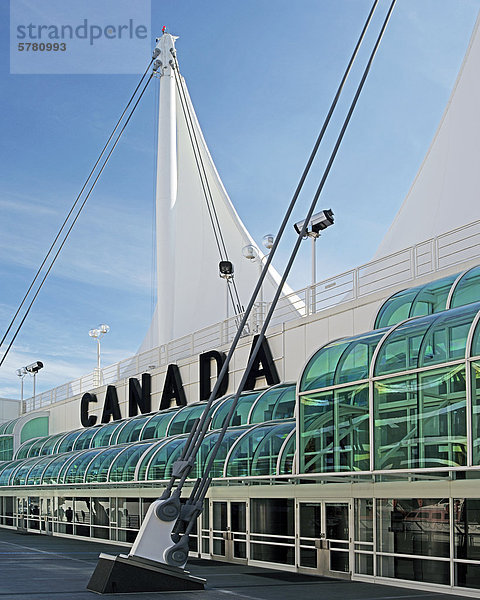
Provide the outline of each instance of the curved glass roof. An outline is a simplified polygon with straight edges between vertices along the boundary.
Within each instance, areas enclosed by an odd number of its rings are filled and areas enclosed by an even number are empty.
[[[205,402],[198,402],[184,407],[164,410],[156,413],[151,413],[98,425],[73,431],[30,440],[23,443],[17,451],[15,458],[29,458],[37,456],[43,456],[93,448],[104,448],[115,445],[157,439],[182,434],[189,433],[196,419],[200,418],[205,407]],[[290,383],[252,392],[245,392],[241,397],[231,421],[231,426],[262,422],[266,420],[291,418],[294,414],[295,400],[295,385]],[[231,406],[232,396],[228,395],[218,400],[211,406],[210,415],[213,419],[209,430],[220,428]]]
[[[19,421],[21,417],[18,417],[14,419],[1,424],[0,427],[0,435],[7,434],[12,434],[15,424]]]
[[[379,310],[374,325],[375,329],[396,325],[405,319],[433,314],[452,308],[456,308],[480,301],[480,265],[462,273],[455,274],[428,283],[424,285],[400,291],[388,298]]]
[[[466,272],[461,278],[453,291],[450,303],[450,308],[455,308],[464,305],[479,301],[480,299],[480,266],[477,266]]]
[[[376,355],[373,375],[375,377],[424,367],[437,365],[463,359],[467,356],[478,356],[480,352],[480,324],[476,325],[472,340],[471,348],[467,347],[470,337],[470,331],[475,318],[480,311],[479,302],[422,317],[412,318],[398,325],[330,343],[318,350],[308,362],[301,376],[299,390],[303,392],[321,389],[368,379],[372,360]]]
[[[366,379],[369,374],[370,362],[377,345],[388,329],[381,329],[349,338],[339,340],[328,344],[315,353],[306,366],[302,375],[300,386],[301,391],[311,390]]]
[[[167,480],[171,475],[173,463],[180,458],[189,434],[182,434],[158,440],[139,441],[112,446],[77,450],[57,455],[43,455],[8,462],[0,466],[0,486],[23,486],[95,484]],[[290,419],[271,423],[235,427],[227,430],[209,474],[213,477],[234,477],[289,474],[292,468],[295,449],[294,420]],[[189,478],[199,477],[209,460],[219,436],[220,431],[209,431],[205,438]]]
[[[425,317],[410,320],[393,329],[388,335],[380,347],[374,368],[374,376],[400,372],[425,366],[438,364],[460,359],[465,357],[468,334],[474,318],[480,310],[480,302]]]

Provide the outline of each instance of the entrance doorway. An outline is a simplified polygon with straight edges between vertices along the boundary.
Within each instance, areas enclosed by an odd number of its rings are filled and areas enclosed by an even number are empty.
[[[212,501],[211,504],[210,532],[211,544],[211,555],[214,559],[246,564],[247,562],[247,521],[248,517],[247,512],[248,506],[247,502],[239,500],[226,500],[224,501]]]
[[[349,578],[351,573],[352,547],[350,531],[352,515],[351,505],[347,502],[337,501],[314,501],[310,502],[298,502],[297,507],[297,525],[299,532],[297,539],[297,563],[300,571],[308,572],[335,577]]]

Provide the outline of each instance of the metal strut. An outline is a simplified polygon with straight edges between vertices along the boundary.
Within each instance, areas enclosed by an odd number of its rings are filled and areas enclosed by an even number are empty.
[[[312,202],[269,310],[241,381],[239,385],[214,447],[209,454],[209,459],[203,470],[202,476],[197,479],[186,502],[182,504],[180,498],[183,487],[192,468],[208,429],[210,410],[252,309],[269,267],[324,135],[367,30],[379,0],[375,0],[366,21],[316,142],[263,269],[213,389],[201,416],[192,428],[180,459],[174,463],[171,477],[161,497],[151,505],[129,556],[142,556],[156,560],[160,558],[168,565],[183,568],[187,561],[189,536],[203,507],[203,502],[211,482],[210,472],[222,443],[223,439],[263,340],[285,283],[297,254],[320,195],[330,171],[377,51],[396,1],[392,1],[354,97]],[[178,70],[174,49],[170,48],[170,66]]]
[[[271,251],[268,257],[216,382],[202,414],[192,428],[180,458],[173,465],[172,475],[161,497],[151,505],[128,557],[117,557],[116,561],[122,561],[122,570],[129,562],[129,568],[136,568],[141,560],[158,565],[163,562],[162,573],[170,573],[173,568],[184,583],[187,576],[189,583],[174,589],[194,589],[187,585],[197,585],[183,569],[188,559],[189,537],[198,516],[202,512],[203,502],[211,482],[210,472],[237,404],[261,345],[285,283],[304,237],[318,200],[335,159],[396,2],[392,1],[361,79],[309,209],[297,238],[286,268],[272,302],[245,371],[217,439],[201,477],[197,478],[188,499],[183,505],[180,499],[183,486],[193,467],[208,428],[210,410],[244,328],[281,237],[284,232],[303,184],[312,164],[345,82],[357,54],[378,2],[376,0],[373,5],[322,128],[283,221]],[[91,581],[101,570],[111,566],[101,557]],[[99,592],[99,587],[89,584],[89,588]],[[173,589],[164,585],[161,589]],[[174,55],[172,47],[169,51]]]

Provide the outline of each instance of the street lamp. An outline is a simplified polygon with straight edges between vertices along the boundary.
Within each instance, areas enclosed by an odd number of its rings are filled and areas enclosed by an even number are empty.
[[[18,375],[21,379],[21,399],[23,405],[24,393],[24,378],[27,373],[26,367],[22,367],[16,370],[17,377]]]
[[[37,361],[24,367],[22,367],[16,370],[16,374],[21,378],[21,399],[23,403],[24,389],[24,378],[27,373],[30,373],[33,377],[33,405],[35,408],[36,386],[36,376],[38,372],[42,369],[44,365],[41,361]]]
[[[101,324],[96,328],[89,330],[89,336],[97,340],[97,366],[94,370],[94,385],[101,385],[101,357],[100,340],[104,335],[110,331],[110,327],[105,324]]]
[[[253,263],[258,262],[259,270],[259,278],[261,275],[263,266],[262,261],[265,257],[265,255],[261,255],[257,247],[251,244],[249,244],[243,247],[242,252],[243,256],[248,260]],[[265,248],[269,251],[273,247],[274,239],[273,234],[268,234],[263,237],[262,242]],[[259,300],[262,312],[263,310],[263,284],[260,288]]]

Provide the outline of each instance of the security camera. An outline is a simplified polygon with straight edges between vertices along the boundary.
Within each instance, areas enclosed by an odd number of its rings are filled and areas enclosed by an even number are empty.
[[[333,212],[331,209],[327,209],[313,215],[309,224],[310,229],[307,229],[306,233],[312,233],[319,234],[321,231],[334,224]],[[294,227],[298,234],[300,234],[303,228],[305,220],[295,223]]]
[[[234,272],[234,268],[232,262],[228,261],[220,261],[219,266],[219,273],[220,277],[227,279],[233,277]]]
[[[27,372],[34,374],[38,373],[43,367],[44,366],[42,362],[41,361],[37,361],[25,367]]]

